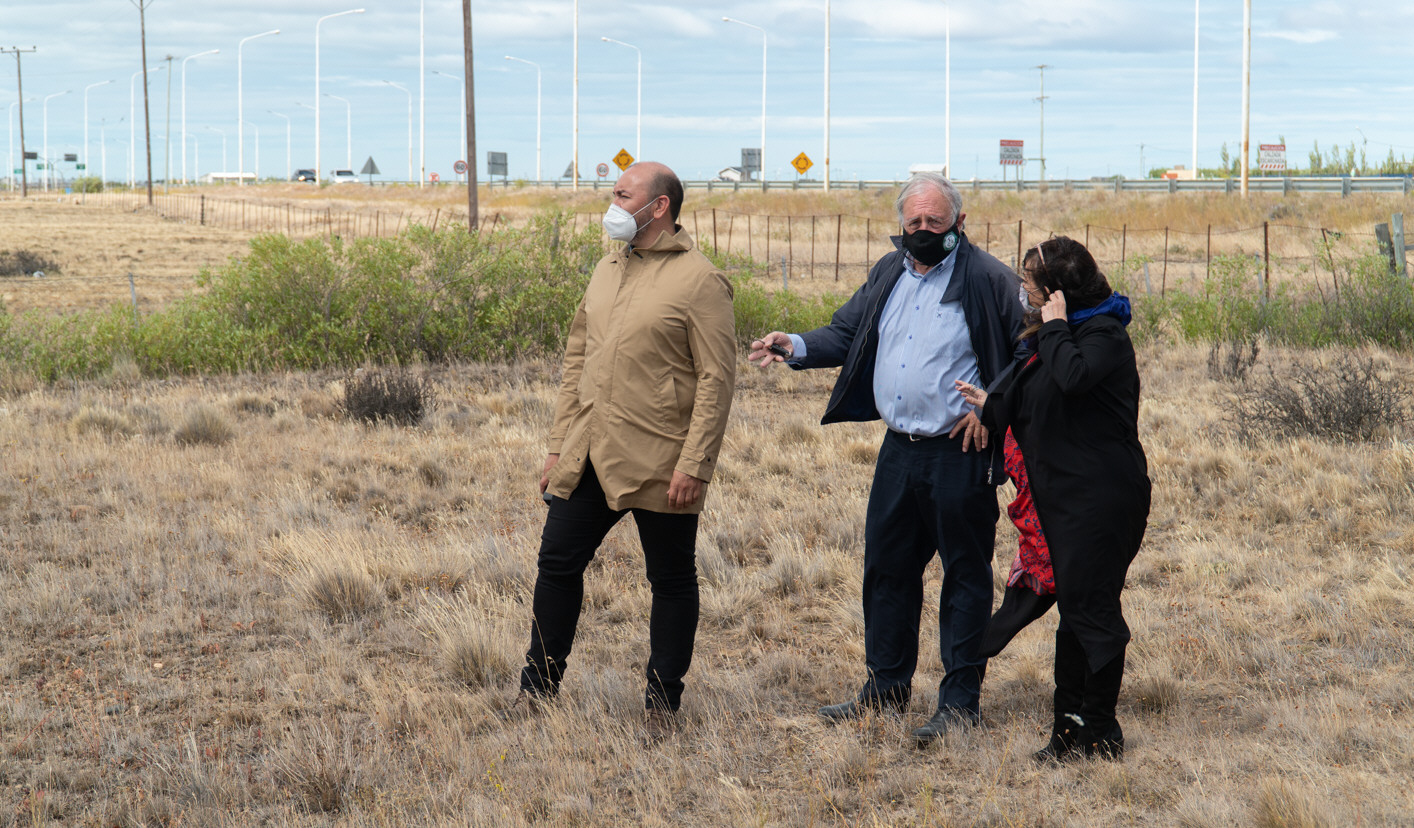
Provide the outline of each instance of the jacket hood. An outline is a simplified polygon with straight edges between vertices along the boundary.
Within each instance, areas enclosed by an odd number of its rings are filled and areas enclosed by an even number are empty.
[[[680,225],[675,225],[672,233],[665,231],[661,232],[651,243],[633,248],[633,250],[655,252],[684,252],[694,249],[694,243],[690,234]],[[627,245],[624,249],[628,249]]]

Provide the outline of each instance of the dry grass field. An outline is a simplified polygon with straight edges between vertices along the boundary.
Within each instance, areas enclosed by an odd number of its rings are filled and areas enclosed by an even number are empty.
[[[1414,825],[1414,432],[1406,428],[1367,446],[1280,439],[1241,443],[1223,410],[1235,387],[1207,378],[1207,348],[1161,341],[1140,351],[1145,390],[1140,426],[1156,488],[1149,532],[1125,592],[1134,641],[1120,711],[1130,745],[1126,761],[1039,768],[1029,760],[1049,724],[1052,615],[1027,630],[991,666],[983,694],[984,726],[920,751],[906,739],[935,703],[937,566],[929,571],[920,667],[911,713],[829,728],[813,712],[854,692],[862,673],[861,555],[864,506],[881,429],[878,425],[817,426],[834,374],[740,369],[737,402],[697,543],[703,614],[679,734],[656,747],[643,746],[640,675],[647,650],[649,591],[630,522],[615,529],[590,569],[580,635],[561,699],[540,717],[502,722],[528,632],[528,604],[544,507],[535,491],[559,368],[539,363],[431,368],[438,401],[420,427],[362,426],[340,416],[341,376],[317,373],[151,380],[122,365],[102,380],[11,388],[0,402],[0,683],[0,825],[438,825],[1263,826]],[[241,234],[78,205],[0,202],[5,249],[31,245],[61,260],[60,278],[4,281],[6,307],[67,309],[127,301],[127,285],[102,282],[131,258],[151,276],[138,282],[140,301],[158,304],[191,289],[194,270],[242,252]],[[1016,203],[1003,195],[968,206],[972,216],[1013,211],[1042,227],[1183,209],[1202,222],[1198,201]],[[1303,200],[1288,208],[1353,231],[1400,207],[1397,201]],[[1242,225],[1274,206],[1223,201],[1211,221]],[[1370,352],[1385,375],[1414,376],[1408,353]],[[999,592],[1016,536],[1001,525],[994,564]],[[794,204],[804,213],[884,204],[820,204],[815,194]],[[1267,347],[1258,366],[1310,357]],[[538,196],[510,193],[504,208],[538,209]],[[716,206],[768,212],[777,206],[746,200]]]
[[[543,509],[534,487],[550,422],[556,367],[539,363],[435,370],[439,402],[419,428],[365,427],[338,417],[339,377],[318,374],[148,381],[121,370],[102,381],[33,389],[2,402],[0,500],[0,681],[0,823],[20,825],[664,825],[1313,826],[1414,825],[1414,435],[1403,431],[1374,446],[1344,446],[1304,440],[1238,444],[1220,412],[1230,387],[1206,379],[1205,348],[1167,345],[1140,353],[1146,388],[1141,427],[1156,487],[1150,530],[1125,596],[1134,639],[1120,710],[1131,745],[1126,761],[1037,768],[1029,759],[1049,722],[1051,616],[1030,628],[993,664],[984,688],[984,725],[920,752],[906,738],[930,713],[939,674],[934,607],[925,611],[922,660],[911,714],[830,728],[813,711],[854,691],[862,670],[860,563],[864,502],[880,432],[878,425],[817,426],[833,374],[742,369],[737,402],[698,543],[703,617],[679,734],[656,747],[643,746],[640,707],[649,596],[632,526],[617,527],[590,569],[580,639],[559,703],[538,718],[501,722],[527,635],[529,594]],[[994,564],[1001,583],[1015,536],[1003,526]],[[1407,355],[1376,354],[1386,371],[1409,371]],[[935,563],[926,590],[935,606],[939,583]]]

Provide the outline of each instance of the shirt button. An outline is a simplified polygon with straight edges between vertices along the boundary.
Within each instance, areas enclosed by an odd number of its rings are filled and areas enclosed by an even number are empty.
[[[900,400],[901,402],[901,395],[896,397],[896,400]]]

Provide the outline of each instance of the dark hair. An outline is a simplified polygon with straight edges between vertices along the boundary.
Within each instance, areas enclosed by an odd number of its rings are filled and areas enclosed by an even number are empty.
[[[683,185],[677,175],[669,168],[663,166],[654,171],[653,181],[654,197],[667,196],[669,200],[671,217],[676,222],[679,217],[684,195]]]
[[[1022,262],[1022,273],[1030,276],[1035,284],[1049,293],[1058,290],[1063,291],[1068,311],[1086,309],[1098,305],[1114,292],[1105,276],[1101,273],[1093,257],[1084,245],[1066,236],[1058,236],[1041,242],[1026,252]],[[1022,338],[1031,337],[1040,326],[1039,312],[1027,316]]]

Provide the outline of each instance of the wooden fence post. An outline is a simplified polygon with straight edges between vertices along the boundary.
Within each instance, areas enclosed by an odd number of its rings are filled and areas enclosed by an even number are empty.
[[[1166,225],[1165,230],[1164,244],[1163,263],[1161,277],[1161,297],[1166,295],[1166,279],[1168,258],[1169,240],[1169,227]]]
[[[1207,234],[1205,266],[1205,281],[1210,278],[1211,272],[1211,224],[1207,224]]]
[[[1121,253],[1119,264],[1119,268],[1122,276],[1124,275],[1124,271],[1126,255],[1127,239],[1127,223],[1122,224]]]
[[[199,224],[204,227],[206,223],[206,197],[203,193],[200,197],[200,215]]]
[[[815,264],[815,251],[816,229],[816,216],[812,214],[811,219],[811,251],[810,255],[811,265],[811,276],[813,279]]]
[[[835,259],[835,281],[838,282],[839,278],[841,242],[842,214],[837,214],[836,246]]]
[[[771,257],[770,250],[771,228],[771,217],[768,213],[765,218],[766,220],[766,247],[765,260],[769,263]]]
[[[1023,250],[1022,246],[1023,226],[1023,220],[1018,218],[1018,231],[1016,265],[1018,271],[1021,269],[1023,260],[1022,257]]]
[[[1265,301],[1270,299],[1270,266],[1269,243],[1269,222],[1264,220],[1263,227],[1263,249],[1264,271],[1264,281],[1263,292]]]
[[[1323,249],[1326,255],[1332,276],[1335,296],[1337,302],[1339,302],[1340,296],[1340,290],[1332,253],[1329,242],[1327,231],[1324,227],[1321,228],[1323,243]]]
[[[713,245],[714,251],[720,254],[720,249],[718,237],[717,222],[717,209],[712,207],[712,223]]]
[[[1085,228],[1085,246],[1088,250],[1090,246],[1090,225],[1086,223]]]

